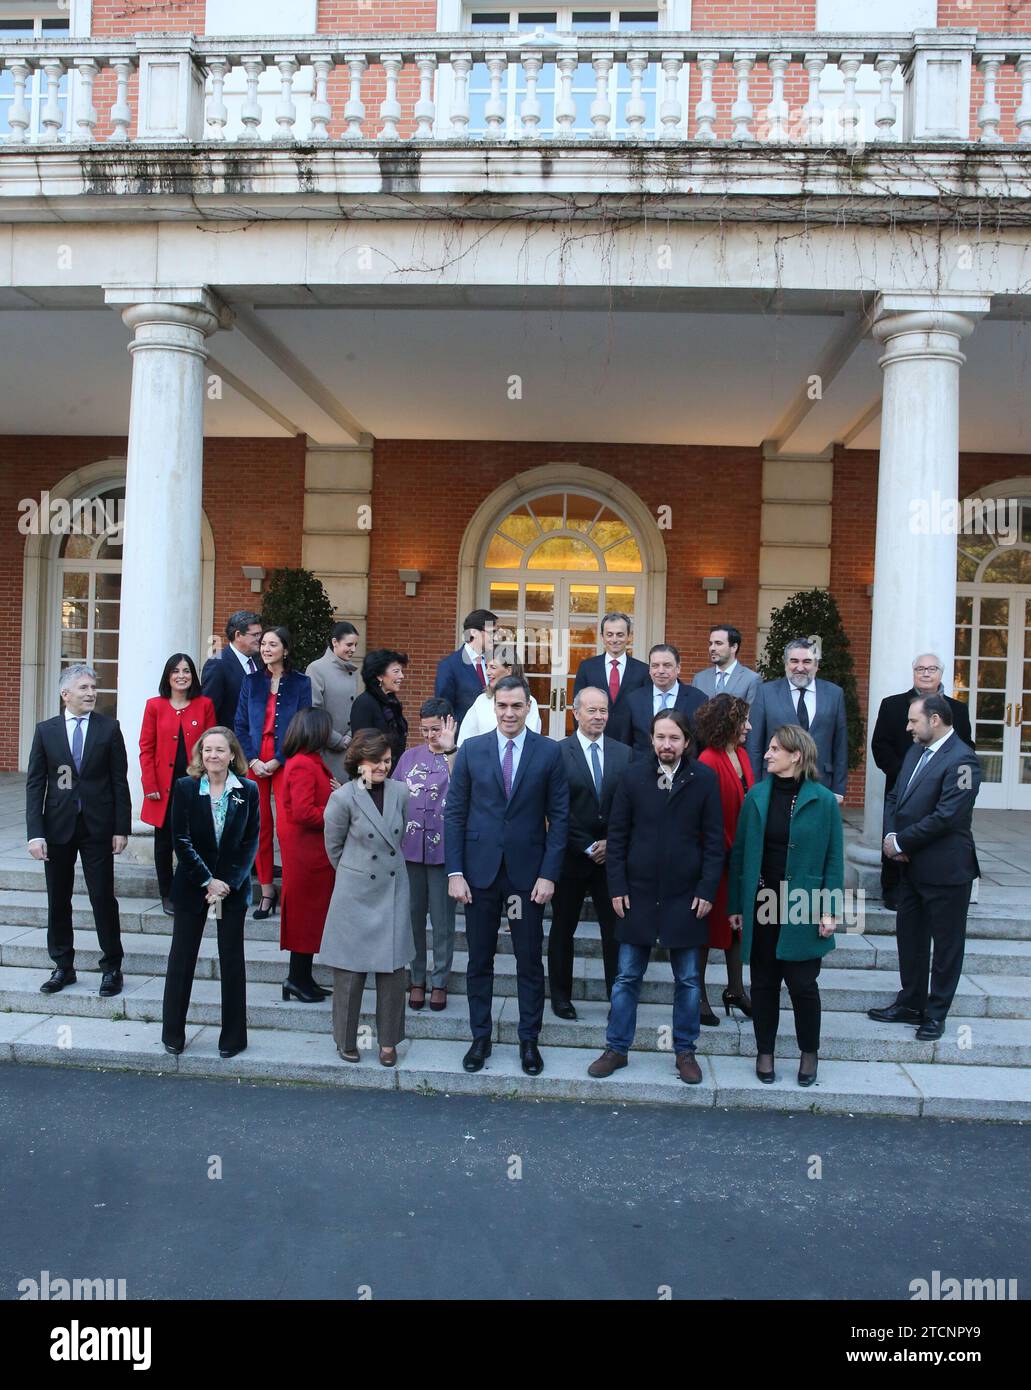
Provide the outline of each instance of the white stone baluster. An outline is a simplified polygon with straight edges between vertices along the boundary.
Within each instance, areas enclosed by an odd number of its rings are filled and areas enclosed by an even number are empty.
[[[627,53],[626,65],[630,74],[630,95],[626,104],[625,115],[629,139],[643,139],[647,111],[642,95],[643,78],[648,66],[649,56],[647,52],[633,51]]]
[[[344,108],[346,127],[343,133],[344,138],[357,140],[363,138],[363,126],[365,115],[365,108],[361,98],[362,77],[367,67],[367,56],[362,53],[345,53],[344,60],[349,72],[349,96]]]
[[[1023,143],[1031,142],[1031,53],[1021,53],[1016,64],[1016,70],[1020,80],[1022,89],[1021,102],[1015,114],[1015,121],[1018,131],[1018,142]]]
[[[228,111],[224,98],[224,83],[231,66],[226,56],[208,58],[206,66],[206,71],[211,80],[211,92],[207,100],[206,124],[211,127],[211,138],[217,140],[225,140],[225,129],[228,119]]]
[[[507,56],[502,52],[491,52],[484,56],[490,79],[490,91],[485,107],[486,138],[493,140],[503,139],[507,133],[505,129],[507,110],[503,87],[507,66]]]
[[[824,107],[820,99],[820,89],[822,74],[828,60],[828,54],[811,52],[804,55],[803,64],[808,76],[808,98],[803,111],[805,126],[805,139],[807,143],[816,144],[821,142],[824,114]]]
[[[450,138],[460,140],[467,138],[467,132],[470,118],[469,111],[468,80],[472,65],[471,53],[451,53],[450,58],[454,80],[450,121],[451,125]]]
[[[611,52],[598,52],[592,54],[592,66],[595,74],[596,94],[590,108],[590,118],[593,126],[591,134],[593,138],[601,140],[611,138],[612,105],[609,96],[610,75],[615,55]]]
[[[983,99],[978,111],[977,118],[981,131],[980,140],[985,143],[1002,143],[1002,137],[998,129],[1001,118],[1001,108],[997,100],[996,87],[999,70],[1005,60],[1005,52],[983,54],[980,60],[984,83]]]
[[[46,77],[47,89],[46,100],[41,113],[41,129],[40,139],[41,143],[52,143],[58,140],[64,119],[59,100],[60,83],[64,75],[64,64],[60,59],[44,58],[40,65]]]
[[[713,96],[714,75],[719,63],[720,53],[712,51],[698,52],[696,61],[701,75],[701,97],[695,108],[695,115],[697,124],[694,139],[700,143],[710,143],[716,140],[715,125],[717,111]]]
[[[312,127],[309,138],[314,141],[323,141],[328,139],[328,127],[332,113],[328,97],[328,81],[333,68],[333,57],[329,54],[312,54],[311,61],[315,77],[315,90],[314,99],[311,105],[311,119]]]
[[[281,93],[275,115],[275,119],[279,128],[277,139],[292,140],[296,121],[296,109],[293,99],[293,81],[300,65],[295,55],[276,55],[274,61],[280,73],[281,85]]]
[[[414,107],[414,115],[417,123],[413,138],[420,140],[432,139],[434,134],[435,108],[433,97],[433,80],[436,64],[436,56],[432,54],[416,54],[414,59],[420,75],[420,95]]]
[[[521,56],[521,62],[526,81],[526,89],[520,110],[521,136],[525,139],[535,138],[541,115],[541,111],[537,93],[537,85],[543,62],[543,54],[539,52],[524,52]]]
[[[571,139],[575,138],[576,107],[572,92],[573,77],[578,65],[578,53],[574,50],[561,50],[556,54],[557,85],[555,105],[555,139]]]
[[[400,53],[380,54],[380,61],[385,71],[385,95],[379,110],[382,125],[377,137],[381,140],[396,140],[400,139],[399,126],[402,112],[398,94],[399,77],[403,64],[403,57]]]
[[[8,112],[8,122],[10,133],[7,143],[13,145],[19,145],[26,142],[26,135],[30,122],[30,113],[25,97],[27,83],[32,69],[28,62],[20,58],[13,58],[6,61],[6,69],[12,74],[14,85],[14,97]]]
[[[842,53],[838,61],[838,66],[843,78],[844,93],[840,111],[841,139],[847,145],[857,144],[860,139],[860,130],[861,110],[856,94],[857,74],[862,65],[864,55],[860,53]]]
[[[264,58],[259,55],[247,55],[241,61],[246,77],[247,90],[245,99],[241,106],[240,114],[244,129],[237,138],[240,142],[260,141],[260,127],[263,115],[262,107],[258,99],[258,85],[265,68]]]
[[[755,110],[749,98],[749,85],[750,75],[756,60],[756,53],[734,53],[733,67],[737,82],[737,97],[731,108],[731,117],[734,123],[732,140],[752,140],[751,121]]]
[[[875,121],[878,140],[891,140],[895,129],[897,120],[897,110],[892,95],[892,79],[900,61],[900,54],[891,53],[877,55],[874,66],[879,78],[881,88],[880,97],[875,110]]]
[[[92,142],[95,138],[94,131],[98,118],[93,99],[95,81],[99,70],[99,63],[94,58],[74,58],[74,65],[79,75],[79,85],[75,123],[79,129],[78,138],[84,142]]]
[[[679,77],[684,61],[684,53],[666,52],[661,55],[661,63],[665,81],[665,96],[660,106],[661,138],[667,140],[680,138],[682,134],[681,125],[683,114],[683,107],[679,97]]]
[[[785,78],[786,71],[791,61],[791,55],[782,53],[770,53],[767,58],[767,64],[772,77],[772,98],[766,109],[767,139],[769,143],[785,143],[788,138],[788,105],[784,98]]]
[[[129,139],[128,130],[132,117],[132,113],[128,100],[128,90],[130,75],[133,64],[132,59],[125,57],[116,57],[111,59],[111,65],[116,74],[116,98],[110,113],[112,129],[108,138],[110,142],[123,142]]]

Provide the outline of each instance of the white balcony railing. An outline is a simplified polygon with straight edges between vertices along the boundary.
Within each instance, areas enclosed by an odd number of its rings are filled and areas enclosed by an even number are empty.
[[[974,30],[928,30],[863,36],[739,34],[448,35],[286,37],[274,40],[149,36],[106,40],[52,39],[0,42],[0,149],[97,141],[216,141],[246,145],[303,142],[492,142],[643,141],[702,146],[733,141],[780,145],[860,144],[895,141],[1031,145],[1031,36],[979,35]],[[1020,88],[1020,101],[1004,130],[999,91],[1004,82]],[[971,83],[974,70],[981,73],[983,100],[971,115]]]

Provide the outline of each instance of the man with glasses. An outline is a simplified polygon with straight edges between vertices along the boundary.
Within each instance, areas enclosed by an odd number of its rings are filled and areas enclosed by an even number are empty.
[[[258,668],[258,651],[263,628],[260,615],[245,609],[232,614],[227,623],[226,630],[227,641],[219,655],[211,657],[205,662],[202,673],[202,693],[212,700],[215,707],[218,724],[233,730],[241,685],[245,675],[255,673]]]
[[[885,775],[885,798],[891,793],[906,755],[913,746],[913,739],[907,729],[911,701],[930,694],[944,694],[942,684],[943,662],[935,653],[923,653],[914,658],[912,665],[913,682],[910,688],[901,693],[887,697],[881,703],[871,741],[872,756],[877,766]],[[881,882],[885,908],[896,912],[899,878],[898,864],[882,855]],[[974,747],[967,704],[944,695],[952,711],[952,728],[961,743]]]

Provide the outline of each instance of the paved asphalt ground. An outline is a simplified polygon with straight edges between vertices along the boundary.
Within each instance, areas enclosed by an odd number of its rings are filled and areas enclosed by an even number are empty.
[[[353,1299],[365,1285],[374,1299],[658,1299],[665,1284],[674,1299],[909,1299],[909,1281],[919,1277],[1017,1278],[1022,1299],[1031,1289],[1028,1129],[1013,1125],[624,1107],[246,1085],[176,1077],[6,1065],[0,1071],[0,1300],[16,1298],[24,1277],[125,1278],[129,1299]]]

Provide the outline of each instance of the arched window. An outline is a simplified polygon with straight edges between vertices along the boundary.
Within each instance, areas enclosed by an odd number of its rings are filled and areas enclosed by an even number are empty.
[[[98,678],[97,710],[114,716],[117,696],[118,644],[125,484],[112,484],[86,498],[78,498],[51,521],[65,530],[59,545],[56,569],[59,611],[59,665],[62,670],[73,662],[85,662],[96,669]]]

